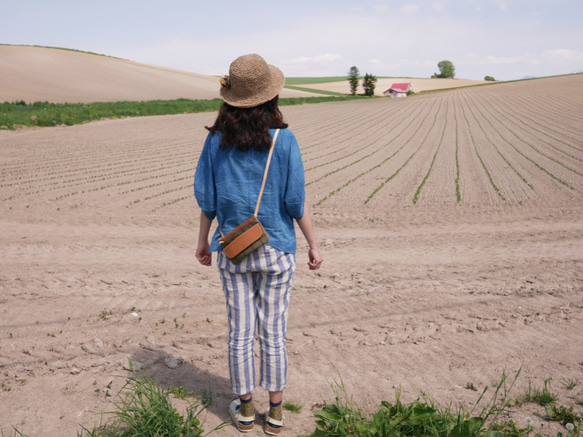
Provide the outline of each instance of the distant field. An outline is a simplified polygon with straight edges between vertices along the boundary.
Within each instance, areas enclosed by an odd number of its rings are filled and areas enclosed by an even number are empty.
[[[471,86],[489,84],[494,83],[480,80],[454,79],[409,78],[404,77],[396,78],[390,78],[382,77],[377,80],[375,91],[375,95],[382,96],[384,91],[390,88],[393,83],[411,83],[415,93],[419,92],[443,89],[457,88]],[[346,78],[342,80],[314,82],[305,82],[302,86],[304,90],[322,91],[349,94],[350,90],[348,82]],[[363,89],[360,83],[357,92],[362,95]]]
[[[405,77],[377,77],[377,81],[375,91],[375,95],[380,96],[395,83],[411,83],[414,92],[419,92],[455,88],[478,85],[491,84],[493,83],[480,80],[456,79],[417,78]],[[346,94],[350,94],[350,89],[347,78],[348,77],[336,76],[330,77],[296,77],[286,78],[286,86],[290,89],[299,90],[309,92],[318,92],[331,95]],[[361,85],[362,79],[357,90],[357,94],[363,94],[363,90]]]
[[[333,76],[331,77],[286,77],[285,81],[285,85],[296,85],[313,84],[317,84],[335,82],[340,82],[348,80],[346,77]]]

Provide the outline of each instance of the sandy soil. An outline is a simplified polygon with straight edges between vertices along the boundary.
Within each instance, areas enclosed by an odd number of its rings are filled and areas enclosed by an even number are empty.
[[[335,398],[331,386],[342,380],[349,394],[364,408],[375,409],[382,400],[393,401],[397,389],[406,403],[426,392],[439,403],[471,407],[485,387],[499,382],[504,371],[512,378],[522,368],[512,395],[518,398],[531,386],[541,388],[548,377],[561,405],[572,406],[582,415],[583,351],[581,328],[583,321],[583,183],[582,75],[445,92],[411,98],[282,108],[300,142],[306,170],[307,188],[326,264],[315,274],[306,269],[306,245],[300,241],[291,307],[288,343],[290,366],[286,400],[303,406],[300,414],[288,413],[286,436],[306,435],[314,430],[313,409]],[[162,385],[183,386],[191,392],[212,394],[213,401],[206,414],[207,430],[225,420],[230,394],[226,357],[226,315],[216,267],[204,268],[195,261],[198,210],[192,195],[192,177],[212,113],[104,121],[79,126],[0,131],[0,388],[0,430],[10,433],[13,425],[29,436],[74,436],[81,427],[97,424],[128,377],[128,360]],[[528,403],[512,415],[520,426],[525,415],[533,417],[536,429],[554,436],[561,426],[533,415],[543,409]],[[266,395],[259,390],[254,394],[261,412],[266,406]],[[564,388],[566,379],[580,382],[574,390]],[[215,435],[239,435],[231,426]]]
[[[13,46],[0,46],[0,102],[8,102],[24,100],[28,103],[43,101],[58,103],[80,103],[102,101],[124,101],[169,100],[181,98],[194,99],[210,99],[219,98],[219,85],[216,77],[177,70],[115,58],[72,51],[39,47]],[[281,97],[298,97],[314,95],[310,93],[284,89]]]

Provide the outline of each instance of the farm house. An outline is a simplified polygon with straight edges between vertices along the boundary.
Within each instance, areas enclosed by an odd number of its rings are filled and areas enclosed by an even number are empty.
[[[394,83],[388,90],[384,91],[383,95],[389,97],[406,97],[408,92],[408,91],[412,90],[412,86],[411,83]]]

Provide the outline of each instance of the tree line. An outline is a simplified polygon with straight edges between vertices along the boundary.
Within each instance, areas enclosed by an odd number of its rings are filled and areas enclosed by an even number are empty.
[[[430,78],[455,78],[455,66],[450,60],[441,60],[438,64],[439,73],[434,73]],[[365,96],[373,96],[377,81],[377,77],[367,72],[363,78],[362,86]],[[360,79],[360,74],[359,70],[355,65],[349,69],[348,78],[350,89],[350,95],[356,95]],[[485,76],[484,80],[489,81],[496,81],[492,76]]]
[[[376,85],[377,79],[373,74],[366,73],[363,79],[362,85],[364,90],[364,96],[373,96]],[[348,79],[350,87],[350,91],[351,95],[355,95],[358,87],[360,78],[360,74],[359,69],[355,66],[350,68],[348,75],[349,75]]]

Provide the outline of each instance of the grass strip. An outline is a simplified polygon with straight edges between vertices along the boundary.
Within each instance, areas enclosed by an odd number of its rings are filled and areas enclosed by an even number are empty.
[[[286,86],[287,89],[295,90],[317,94],[335,96],[344,96],[347,95],[342,93],[336,92],[323,90],[310,88],[295,86]]]
[[[322,409],[315,411],[316,429],[309,437],[347,437],[351,436],[368,437],[390,436],[395,437],[418,437],[422,436],[443,437],[514,437],[541,436],[534,428],[532,418],[526,416],[524,428],[507,417],[510,409],[515,403],[510,394],[521,371],[519,368],[514,379],[509,379],[505,370],[498,383],[490,387],[486,386],[470,411],[461,406],[454,408],[450,406],[442,407],[425,395],[409,404],[404,404],[401,400],[400,391],[396,392],[395,403],[382,401],[378,409],[374,414],[359,407],[347,392],[342,380],[331,387],[335,394],[335,401],[324,405]],[[564,407],[553,405],[545,410],[544,420],[561,422],[567,431],[567,437],[580,436],[581,417]],[[556,437],[563,437],[564,433],[558,432]],[[491,398],[486,398],[487,393]]]
[[[38,127],[46,127],[62,125],[75,125],[97,120],[116,118],[197,113],[218,111],[222,103],[222,99],[203,100],[178,99],[172,100],[130,101],[82,103],[61,103],[35,102],[31,104],[21,101],[0,103],[0,130],[13,130],[19,126]],[[368,97],[356,96],[330,96],[295,98],[280,98],[279,102],[281,106],[297,105],[361,99]]]
[[[287,87],[291,85],[307,85],[327,83],[348,81],[348,77],[342,76],[335,76],[331,77],[285,77],[285,86]]]

